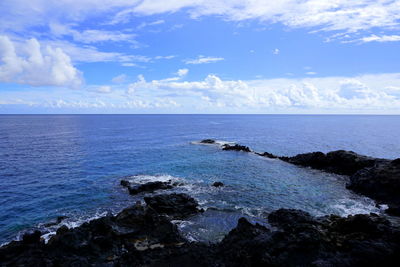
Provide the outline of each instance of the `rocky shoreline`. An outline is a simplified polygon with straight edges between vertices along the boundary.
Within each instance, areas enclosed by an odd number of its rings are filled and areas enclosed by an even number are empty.
[[[362,194],[375,200],[380,204],[384,204],[388,205],[387,213],[394,216],[400,216],[400,158],[392,160],[387,159],[375,158],[358,154],[352,151],[338,150],[327,153],[319,152],[313,152],[301,154],[291,157],[275,155],[269,152],[253,152],[249,147],[237,144],[226,144],[222,146],[222,150],[242,151],[243,152],[254,153],[260,156],[273,159],[278,159],[296,165],[321,170],[326,172],[349,176],[347,188],[359,194]],[[208,144],[212,144],[211,139],[205,139],[207,142],[200,141],[200,143]]]
[[[218,243],[210,244],[189,241],[182,236],[173,221],[188,218],[203,212],[195,199],[186,194],[180,193],[167,194],[167,190],[180,185],[170,182],[151,182],[135,186],[123,179],[120,184],[127,188],[129,193],[134,195],[158,191],[158,195],[144,196],[143,201],[139,201],[115,215],[108,215],[83,224],[77,228],[60,227],[46,244],[38,231],[25,234],[21,241],[14,241],[0,248],[0,266],[242,266],[400,266],[400,227],[391,224],[385,217],[374,214],[361,214],[342,217],[334,215],[315,217],[304,211],[291,209],[280,209],[270,213],[265,218],[265,225],[253,224],[244,218],[239,219],[237,226],[233,229]],[[400,202],[397,194],[399,186],[400,160],[377,159],[360,155],[350,151],[336,151],[325,154],[321,152],[302,154],[292,157],[280,157],[267,152],[257,153],[244,145],[223,145],[222,149],[257,154],[264,157],[279,159],[292,164],[350,176],[349,177],[349,189],[390,205],[389,212],[398,214],[396,208]],[[214,145],[215,140],[207,139],[202,143]],[[223,187],[223,183],[215,182],[212,186]]]

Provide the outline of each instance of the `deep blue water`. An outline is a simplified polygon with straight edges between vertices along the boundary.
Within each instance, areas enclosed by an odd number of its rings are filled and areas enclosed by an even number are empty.
[[[189,238],[215,241],[236,224],[237,219],[243,215],[262,223],[266,212],[282,207],[303,209],[317,215],[334,213],[342,215],[365,212],[380,212],[372,200],[354,194],[345,189],[346,178],[292,165],[246,153],[222,151],[218,146],[193,144],[192,142],[207,138],[236,142],[247,145],[257,151],[267,151],[280,155],[292,155],[305,152],[345,149],[377,157],[396,158],[400,156],[400,116],[320,116],[280,115],[0,115],[0,243],[16,238],[22,231],[36,227],[44,229],[41,225],[61,215],[70,216],[64,223],[72,226],[107,211],[116,212],[144,196],[132,197],[118,184],[122,177],[131,176],[131,180],[138,183],[153,180],[177,179],[185,182],[185,186],[175,189],[193,195],[207,210],[204,214],[179,223],[182,230]],[[221,189],[212,188],[210,184],[215,181],[223,181],[227,186]]]

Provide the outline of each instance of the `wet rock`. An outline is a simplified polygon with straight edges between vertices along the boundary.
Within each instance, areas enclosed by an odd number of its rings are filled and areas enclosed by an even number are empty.
[[[395,159],[394,161],[380,162],[371,167],[362,169],[351,176],[349,183],[347,187],[352,190],[385,203],[389,204],[389,206],[400,206],[400,163],[399,165]],[[394,208],[392,210],[394,213]]]
[[[326,171],[338,174],[349,175],[355,174],[358,171],[368,167],[371,167],[379,163],[388,162],[388,160],[374,158],[366,156],[360,155],[351,151],[339,150],[337,151],[333,151],[326,154],[319,152],[314,152],[302,154],[299,154],[293,157],[280,157],[280,159],[288,162],[292,164],[309,167]]]
[[[130,182],[126,180],[121,180],[121,185],[128,188],[129,194],[134,195],[146,192],[146,193],[151,192],[153,192],[159,190],[163,190],[172,189],[175,185],[176,187],[176,183],[172,184],[171,181],[163,182],[159,181],[151,182],[134,186],[132,186]]]
[[[120,183],[121,186],[125,187],[129,187],[130,186],[130,182],[127,180],[121,180]]]
[[[129,185],[128,190],[131,195],[134,195],[145,192],[153,192],[157,190],[165,190],[174,188],[170,181],[168,182],[154,181],[156,182],[150,182],[143,184],[135,186],[130,186]]]
[[[297,210],[280,209],[270,214],[269,222],[279,229],[274,232],[260,225],[253,225],[243,218],[239,220],[238,226],[229,233],[218,246],[217,253],[223,260],[225,266],[397,266],[400,262],[400,231],[396,228],[392,227],[388,221],[376,215],[357,215],[344,218],[337,216],[329,216],[316,218],[305,212]]]
[[[41,241],[41,232],[37,230],[31,233],[25,233],[22,238],[22,242],[25,244],[29,244],[38,243]]]
[[[258,155],[264,157],[274,159],[279,157],[271,153],[267,152],[262,152],[264,153],[255,153]]]
[[[125,209],[115,216],[107,216],[86,223],[72,230],[62,226],[46,245],[40,239],[40,231],[24,237],[23,241],[15,241],[0,248],[0,266],[7,266],[210,266],[357,266],[400,266],[400,231],[385,219],[377,215],[355,215],[344,218],[332,215],[319,218],[314,217],[304,211],[288,209],[281,209],[269,214],[269,223],[277,228],[273,230],[258,224],[253,224],[244,218],[239,219],[237,227],[231,230],[221,242],[216,244],[207,244],[196,242],[188,242],[180,236],[176,226],[169,221],[168,217],[156,211],[155,208],[142,205],[136,205]],[[185,205],[181,203],[194,202],[190,197],[171,194],[167,197],[162,195],[157,198],[156,204],[164,203],[169,213],[172,205]]]
[[[215,187],[221,187],[225,185],[221,182],[215,182],[211,185]]]
[[[216,141],[212,139],[203,139],[205,140],[201,140],[200,143],[207,144],[212,144],[216,143]]]
[[[247,152],[251,152],[250,148],[246,146],[244,146],[237,144],[232,145],[228,144],[224,144],[222,148],[224,150],[240,151]]]
[[[176,192],[172,194],[166,194],[158,195],[150,197],[145,197],[144,199],[147,205],[159,213],[169,215],[175,218],[182,218],[201,212],[198,208],[198,203],[195,199],[191,197],[186,194],[181,193],[177,194]]]

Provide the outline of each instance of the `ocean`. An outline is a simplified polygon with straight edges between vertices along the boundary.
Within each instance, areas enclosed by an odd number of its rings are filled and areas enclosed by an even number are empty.
[[[48,238],[62,223],[72,227],[107,213],[115,213],[143,198],[143,195],[131,196],[118,184],[123,177],[137,183],[162,180],[180,181],[183,185],[167,192],[183,192],[195,197],[206,212],[187,220],[175,222],[188,239],[209,242],[219,241],[231,228],[236,226],[238,218],[245,216],[254,222],[265,223],[266,213],[279,208],[299,208],[316,215],[336,214],[343,215],[383,211],[370,199],[355,194],[345,188],[346,177],[291,165],[280,160],[270,159],[243,152],[223,151],[217,145],[201,145],[195,142],[209,137],[224,142],[234,142],[248,146],[256,151],[290,156],[295,154],[316,151],[326,152],[339,149],[352,150],[361,154],[392,159],[400,157],[400,116],[336,115],[0,115],[0,244],[19,238],[24,231],[39,228]],[[52,226],[44,226],[58,216],[68,216],[61,224]],[[217,180],[226,185],[219,189],[210,185]]]

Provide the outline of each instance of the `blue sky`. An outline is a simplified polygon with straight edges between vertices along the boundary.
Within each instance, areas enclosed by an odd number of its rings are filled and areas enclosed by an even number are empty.
[[[73,1],[69,0],[2,0],[0,7],[0,113],[323,113],[400,114],[400,1],[386,0],[371,1],[317,0],[246,1],[232,0],[106,0],[102,1],[88,0]]]

